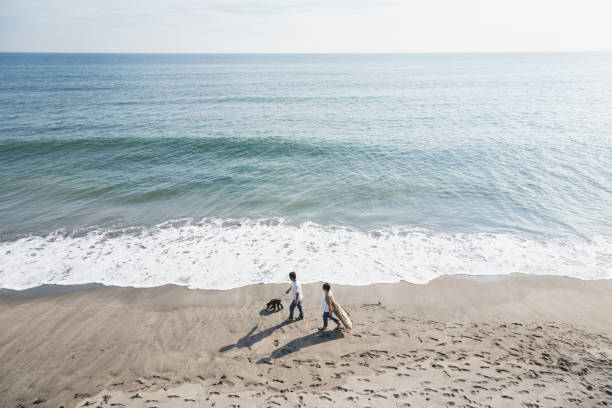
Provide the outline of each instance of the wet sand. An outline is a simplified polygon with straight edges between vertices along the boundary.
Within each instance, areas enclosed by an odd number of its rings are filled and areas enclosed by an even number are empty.
[[[284,297],[285,310],[274,314],[261,311],[268,299],[279,296],[288,285],[254,285],[227,291],[191,290],[173,285],[146,289],[86,286],[74,290],[49,287],[28,292],[1,291],[0,296],[0,407],[115,406],[153,407],[194,406],[316,406],[523,406],[527,407],[612,405],[612,281],[583,281],[561,277],[514,275],[492,280],[478,280],[446,275],[423,286],[401,283],[357,287],[333,285],[335,297],[349,309],[356,326],[350,331],[317,333],[316,328],[321,325],[320,284],[304,285],[306,319],[286,324],[288,300]]]

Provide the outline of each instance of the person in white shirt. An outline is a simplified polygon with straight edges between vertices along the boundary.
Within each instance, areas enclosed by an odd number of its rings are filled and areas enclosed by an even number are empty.
[[[337,318],[333,316],[333,312],[330,308],[328,301],[330,301],[329,298],[330,287],[329,283],[324,283],[323,285],[322,308],[323,306],[323,326],[318,329],[319,331],[323,331],[327,329],[328,319],[330,319],[335,322],[337,326],[336,328],[337,330],[341,328],[340,322]]]
[[[295,307],[297,306],[299,312],[299,316],[297,320],[302,320],[304,317],[302,306],[303,295],[301,285],[297,282],[296,273],[294,272],[289,273],[289,277],[292,283],[288,290],[287,289],[286,294],[291,291],[293,300],[289,308],[289,316],[288,321],[292,321]]]

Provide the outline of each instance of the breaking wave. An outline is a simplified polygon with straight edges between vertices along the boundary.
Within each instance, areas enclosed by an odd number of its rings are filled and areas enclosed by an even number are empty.
[[[612,279],[612,237],[598,236],[588,241],[557,237],[537,237],[515,233],[439,233],[429,230],[405,227],[392,227],[363,231],[340,225],[324,225],[311,222],[292,224],[282,219],[206,219],[173,221],[150,227],[90,231],[70,234],[58,232],[45,236],[32,236],[1,243],[0,288],[23,289],[45,284],[76,284],[94,282],[110,285],[148,287],[171,283],[193,288],[226,289],[254,283],[283,282],[290,271],[296,271],[303,281],[329,281],[334,283],[357,285],[405,280],[414,283],[425,283],[443,274],[500,275],[516,273],[563,275],[583,279]]]

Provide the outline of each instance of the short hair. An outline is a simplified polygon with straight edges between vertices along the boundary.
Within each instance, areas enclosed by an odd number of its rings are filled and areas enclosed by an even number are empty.
[[[329,291],[330,289],[330,284],[328,283],[324,283],[323,285],[323,289]]]
[[[292,279],[296,279],[296,273],[294,272],[290,272],[289,274],[289,278]]]

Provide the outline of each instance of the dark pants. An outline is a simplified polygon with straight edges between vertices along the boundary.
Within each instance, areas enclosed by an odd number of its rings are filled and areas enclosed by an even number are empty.
[[[292,301],[292,302],[289,308],[290,313],[289,315],[289,319],[293,319],[294,310],[296,306],[295,301]],[[301,300],[300,299],[297,303],[297,307],[299,311],[299,318],[303,318],[304,317]]]
[[[330,315],[329,312],[324,312],[323,315],[323,327],[325,327],[326,328],[328,324],[328,318],[335,322],[336,324],[340,324],[339,320],[336,318]]]

